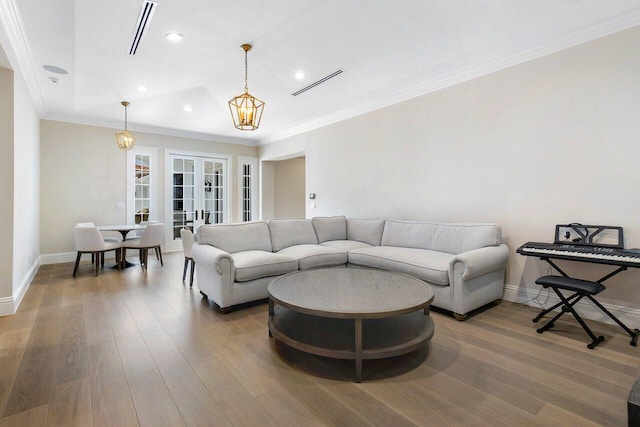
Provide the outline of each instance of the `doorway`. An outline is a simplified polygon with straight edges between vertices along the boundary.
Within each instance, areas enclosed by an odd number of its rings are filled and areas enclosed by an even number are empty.
[[[228,222],[229,218],[229,160],[226,156],[214,157],[189,153],[181,153],[171,152],[167,157],[167,176],[165,202],[166,219],[165,240],[166,251],[182,249],[180,234],[180,228],[188,228],[194,231],[201,225]]]
[[[263,162],[263,194],[262,219],[266,220],[274,218],[304,218],[306,214],[306,173],[305,156],[283,160]]]

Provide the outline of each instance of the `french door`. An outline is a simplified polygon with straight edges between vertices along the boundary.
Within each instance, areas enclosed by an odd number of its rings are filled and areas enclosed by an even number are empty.
[[[166,213],[165,217],[169,219],[166,225],[166,250],[181,250],[180,228],[188,228],[194,231],[201,225],[228,222],[229,216],[228,202],[229,194],[229,176],[228,169],[229,159],[225,157],[212,157],[182,153],[170,152],[168,156],[167,169],[168,173],[166,199],[165,197]]]

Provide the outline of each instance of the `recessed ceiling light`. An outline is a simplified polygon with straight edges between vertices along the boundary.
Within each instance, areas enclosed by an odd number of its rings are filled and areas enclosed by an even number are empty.
[[[193,107],[190,105],[185,105],[183,108],[184,111],[189,112],[193,111]]]
[[[148,91],[148,87],[144,86],[139,86],[137,89],[137,91],[141,92],[145,92]]]
[[[68,71],[62,68],[56,66],[50,65],[43,65],[45,66],[41,67],[47,71],[57,74],[64,75],[68,74]]]
[[[165,34],[165,38],[170,41],[174,42],[178,42],[182,40],[184,36],[182,34],[173,32],[171,33]]]
[[[302,71],[297,71],[295,74],[295,78],[299,80],[303,80],[306,76],[304,72]]]

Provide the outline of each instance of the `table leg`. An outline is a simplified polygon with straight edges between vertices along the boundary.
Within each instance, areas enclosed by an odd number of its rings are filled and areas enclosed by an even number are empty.
[[[360,383],[362,379],[362,319],[358,317],[355,321],[355,352],[356,382]]]
[[[273,317],[274,313],[274,303],[272,299],[270,297],[268,300],[268,312],[270,317]],[[269,327],[268,333],[269,337],[272,337],[272,334],[270,329]]]

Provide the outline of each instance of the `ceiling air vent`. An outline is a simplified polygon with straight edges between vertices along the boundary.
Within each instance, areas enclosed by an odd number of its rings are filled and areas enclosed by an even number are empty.
[[[149,25],[154,13],[157,6],[157,2],[145,0],[142,4],[133,38],[129,52],[130,55],[135,55],[140,43],[143,39],[145,35]]]
[[[299,95],[323,83],[332,78],[337,76],[343,72],[342,70],[338,70],[305,87],[293,93],[292,95],[295,96]]]

